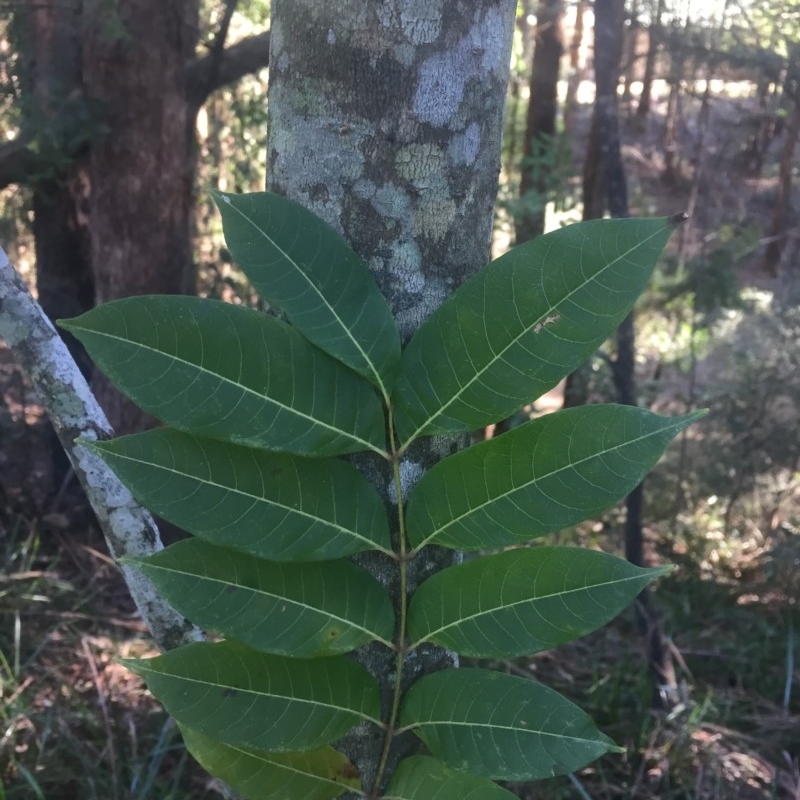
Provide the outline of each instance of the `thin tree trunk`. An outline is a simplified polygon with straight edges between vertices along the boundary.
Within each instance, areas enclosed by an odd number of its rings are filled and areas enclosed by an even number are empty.
[[[80,95],[81,77],[80,40],[80,0],[66,0],[60,3],[23,6],[17,12],[11,33],[16,49],[28,58],[19,75],[30,118],[37,120],[39,128],[46,127],[46,132],[40,133],[38,177],[32,183],[33,231],[36,256],[36,283],[39,304],[51,320],[79,315],[93,305],[94,283],[89,257],[90,243],[85,199],[89,184],[84,143],[70,159],[63,158],[60,151],[70,149],[69,140],[89,138],[80,128],[89,127],[87,107]],[[51,487],[60,486],[70,466],[57,436],[51,431],[48,437]],[[65,333],[63,339],[85,376],[91,375],[91,363],[84,349],[72,335]]]
[[[637,0],[633,0],[629,17],[630,23],[627,28],[623,28],[623,38],[625,57],[623,67],[623,90],[621,101],[627,108],[631,102],[631,85],[634,79],[637,67],[638,44],[640,25],[638,18],[638,5]]]
[[[681,39],[674,35],[669,38],[670,48],[669,54],[670,58],[669,81],[670,88],[664,122],[662,143],[664,163],[662,178],[666,184],[671,185],[675,184],[680,176],[680,156],[678,131],[682,118],[684,79],[686,72],[686,55],[680,42],[688,38],[690,26],[690,20],[687,14],[684,24]]]
[[[89,258],[90,247],[86,201],[89,183],[85,154],[48,169],[42,164],[38,169],[45,174],[33,183],[33,229],[36,252],[36,278],[39,303],[51,320],[78,315],[92,306],[94,285]],[[27,68],[19,70],[23,90],[30,103],[32,117],[49,126],[43,141],[54,148],[53,159],[57,158],[64,142],[59,141],[62,131],[65,138],[78,135],[78,129],[64,131],[65,117],[83,120],[83,126],[89,126],[86,104],[81,98],[80,0],[64,0],[64,2],[24,7],[18,11],[14,29],[17,49],[28,55]],[[84,349],[68,334],[65,339],[84,373],[88,375],[89,365]]]
[[[546,204],[553,180],[552,151],[555,147],[556,119],[558,103],[558,85],[560,62],[563,51],[563,0],[540,0],[537,15],[537,25],[530,80],[530,92],[523,149],[523,161],[521,169],[519,211],[515,220],[516,243],[528,241],[544,232]],[[532,193],[536,193],[540,207],[528,210],[525,201]],[[538,162],[535,166],[530,162],[535,157]]]
[[[658,4],[655,17],[652,21],[648,31],[648,48],[646,57],[641,96],[636,111],[636,116],[643,121],[649,113],[651,107],[652,87],[655,76],[657,58],[662,36],[662,20],[665,9],[665,0],[658,0]]]
[[[90,164],[92,191],[90,204],[91,254],[98,303],[136,294],[193,292],[195,288],[190,236],[194,193],[193,118],[187,96],[186,65],[193,53],[197,36],[197,0],[136,0],[110,5],[99,0],[87,0],[83,63],[85,90],[92,101],[102,105],[107,134],[91,147]],[[94,389],[114,428],[123,433],[147,426],[147,416],[113,389],[105,379],[100,379]]]
[[[784,233],[786,238],[778,267],[779,290],[773,295],[773,306],[781,315],[789,310],[800,308],[800,226]]]
[[[621,153],[616,96],[616,87],[618,82],[624,0],[595,0],[595,54],[597,91],[592,131],[596,139],[592,152],[600,161],[594,165],[595,182],[584,188],[589,192],[583,218],[590,212],[602,217],[606,201],[612,217],[627,217],[629,213],[627,183]],[[676,689],[674,666],[646,589],[639,597],[636,606],[638,625],[647,647],[648,663],[654,679],[653,706],[664,706]],[[619,327],[616,336],[617,353],[611,367],[619,403],[637,406],[635,375],[635,341],[634,312],[630,313]],[[639,484],[627,497],[624,539],[626,558],[633,564],[644,565],[644,551],[642,517],[643,507],[643,484]],[[604,196],[599,199],[597,187],[602,180],[605,188]]]
[[[269,91],[268,188],[298,200],[342,233],[370,267],[393,310],[404,342],[455,287],[487,261],[500,158],[503,117],[516,3],[511,0],[473,0],[467,14],[455,3],[427,3],[425,16],[403,14],[392,0],[346,0],[332,5],[312,0],[273,0]],[[360,769],[365,786],[374,783],[381,740],[368,730],[356,729],[337,745]],[[461,439],[415,442],[400,467],[411,483],[443,455],[461,446]],[[367,646],[357,656],[377,679],[388,703],[395,657],[384,648]],[[405,664],[404,687],[422,674],[454,662],[454,656],[438,648],[428,648]],[[411,564],[410,590],[428,573],[452,563],[456,554],[435,549]],[[372,554],[360,560],[396,597],[399,589],[395,563]],[[362,457],[358,462],[387,501],[390,478],[386,463]],[[413,737],[399,737],[392,749],[391,764],[416,744]]]
[[[597,0],[595,4],[595,72],[596,94],[591,127],[584,169],[583,194],[584,209],[583,216],[584,220],[602,217],[607,204],[613,216],[628,216],[627,186],[621,156],[619,124],[617,106],[617,88],[619,81],[619,66],[622,43],[622,24],[624,9],[624,0]]]
[[[785,128],[783,145],[781,152],[778,183],[771,226],[763,265],[767,274],[776,275],[785,241],[787,229],[791,227],[790,216],[793,180],[794,158],[798,139],[800,135],[800,44],[795,44],[790,50],[790,54],[784,91],[784,101],[788,109],[788,122]]]
[[[570,133],[574,126],[574,118],[577,102],[577,93],[584,71],[581,56],[581,51],[585,29],[585,13],[588,7],[588,0],[578,0],[576,7],[576,18],[572,36],[569,47],[569,73],[564,108],[564,128],[566,133]]]

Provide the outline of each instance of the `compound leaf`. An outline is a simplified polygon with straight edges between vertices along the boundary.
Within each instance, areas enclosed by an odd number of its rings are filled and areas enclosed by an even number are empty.
[[[599,405],[569,409],[543,416],[497,437],[454,454],[438,463],[419,481],[410,494],[406,518],[409,540],[416,548],[432,543],[462,550],[494,549],[521,543],[592,517],[631,491],[656,462],[674,436],[705,413],[699,412],[679,417],[663,417],[633,406]]]
[[[150,659],[123,659],[122,663],[143,678],[153,694],[179,723],[227,744],[279,752],[315,749],[335,741],[361,720],[379,721],[379,688],[367,671],[346,656],[317,659],[293,659],[261,653],[232,640],[215,643],[201,642],[187,645]]]
[[[556,692],[534,681],[488,670],[466,668],[443,670],[423,677],[411,687],[404,700],[399,721],[403,729],[411,729],[426,745],[432,754],[454,769],[470,772],[486,778],[519,781],[540,779],[574,771],[609,751],[623,752],[610,739],[596,729],[588,715]]]
[[[182,540],[144,559],[125,559],[147,575],[167,601],[182,614],[201,627],[239,641],[257,650],[301,658],[316,658],[349,652],[369,641],[380,640],[390,647],[394,626],[394,614],[388,593],[369,573],[346,560],[293,564],[269,562],[231,550],[214,546],[197,539]]]
[[[109,302],[60,325],[78,337],[99,367],[119,389],[150,414],[175,427],[209,437],[259,447],[318,456],[370,450],[384,453],[384,417],[377,395],[367,382],[316,348],[289,325],[255,310],[207,299],[177,296],[142,296]]]
[[[453,770],[437,759],[427,756],[412,756],[401,761],[394,773],[384,796],[385,800],[515,800],[516,796],[490,781],[468,773]]]
[[[644,287],[661,252],[677,222],[677,218],[596,220],[570,225],[512,249],[462,286],[422,325],[404,351],[394,395],[394,419],[401,440],[407,444],[420,435],[473,430],[506,417],[553,387],[595,351],[623,320]]]
[[[414,646],[426,641],[434,642],[462,655],[485,658],[504,658],[542,651],[578,638],[604,625],[632,602],[645,586],[669,569],[645,569],[605,553],[579,548],[557,547],[537,547],[532,549],[517,549],[479,558],[434,574],[416,590],[409,609],[408,632]]]
[[[391,552],[388,522],[383,502],[370,484],[352,465],[337,459],[311,459],[230,444],[171,429],[163,428],[106,441],[81,442],[100,455],[144,506],[187,531],[211,542],[275,561],[311,561],[338,558],[372,548]]]
[[[358,771],[346,757],[331,747],[297,753],[273,753],[257,749],[225,744],[184,726],[179,726],[187,749],[206,771],[221,779],[246,800],[285,800],[296,797],[305,800],[328,800],[339,796],[347,790],[361,790]]]
[[[292,324],[317,346],[368,379],[388,398],[400,358],[399,335],[390,309],[367,267],[342,237],[325,223],[300,205],[284,197],[269,193],[232,194],[212,192],[222,217],[226,243],[236,261],[265,300],[283,310]]]

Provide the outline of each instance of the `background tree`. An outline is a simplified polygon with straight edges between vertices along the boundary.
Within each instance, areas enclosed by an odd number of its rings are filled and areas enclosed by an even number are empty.
[[[38,287],[44,309],[52,319],[73,316],[98,302],[143,293],[195,293],[196,287],[193,242],[196,158],[195,121],[198,110],[210,92],[267,64],[269,36],[261,34],[228,48],[224,47],[236,0],[229,0],[221,8],[207,53],[197,56],[200,0],[137,0],[123,4],[69,0],[63,3],[18,6],[13,14],[12,35],[22,55],[20,72],[23,112],[19,137],[0,149],[0,187],[15,182],[32,184]],[[114,429],[132,431],[147,424],[147,417],[102,380],[95,389]]]
[[[617,101],[617,92],[623,37],[624,0],[595,0],[595,75],[596,93],[584,171],[584,219],[601,218],[607,207],[612,217],[629,217],[627,178],[622,160]],[[659,622],[652,609],[646,591],[641,594],[636,607],[640,630],[646,641],[648,661],[654,678],[653,703],[659,707],[675,700],[677,683],[670,653],[663,639]],[[626,405],[638,405],[635,374],[636,350],[634,311],[619,326],[616,336],[616,355],[611,362],[611,371],[619,402]],[[643,484],[639,484],[625,499],[624,541],[626,558],[636,565],[644,564],[643,529]]]
[[[783,103],[786,113],[784,136],[779,165],[779,174],[774,213],[769,232],[769,238],[764,258],[764,268],[771,273],[776,273],[785,241],[786,231],[793,226],[791,203],[796,145],[800,134],[800,42],[792,42],[790,48],[783,93]]]
[[[0,175],[3,183],[30,181],[32,186],[33,232],[36,248],[38,298],[43,309],[53,319],[80,313],[94,304],[94,276],[91,269],[88,209],[89,185],[88,145],[93,125],[89,108],[82,95],[80,38],[81,0],[66,2],[21,7],[12,18],[11,36],[23,54],[19,74],[21,90],[20,103],[26,119],[24,133],[0,152]],[[68,334],[65,339],[82,368],[88,373],[90,366],[83,350]]]
[[[564,107],[564,124],[565,132],[571,132],[574,125],[578,88],[584,75],[585,67],[582,56],[582,51],[585,29],[585,18],[588,7],[588,0],[579,0],[575,6],[575,19],[572,29],[569,46],[569,72]]]
[[[662,36],[662,19],[666,5],[666,0],[657,0],[657,4],[654,10],[650,24],[647,29],[648,33],[648,45],[642,82],[642,87],[636,111],[636,117],[640,119],[646,118],[650,111],[651,105],[652,87],[655,76],[655,69]]]
[[[516,242],[521,243],[544,233],[546,204],[553,190],[554,162],[558,148],[556,132],[556,120],[558,105],[558,85],[561,58],[563,54],[563,0],[541,0],[537,9],[536,31],[529,85],[529,97],[523,146],[523,159],[520,171],[519,204],[515,220]]]

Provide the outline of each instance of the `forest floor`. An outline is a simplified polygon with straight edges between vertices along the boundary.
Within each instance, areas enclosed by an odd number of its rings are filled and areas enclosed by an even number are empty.
[[[669,255],[673,263],[682,257],[717,285],[731,276],[746,298],[738,307],[720,308],[699,323],[685,296],[671,297],[663,280],[643,302],[639,323],[641,400],[656,410],[676,412],[706,404],[713,414],[672,448],[647,484],[646,534],[649,560],[680,567],[655,587],[654,600],[679,678],[680,696],[667,712],[651,709],[652,684],[632,611],[591,636],[555,651],[494,666],[541,680],[579,703],[628,753],[604,758],[577,774],[514,789],[525,800],[648,798],[684,800],[800,800],[800,672],[795,662],[800,588],[800,496],[795,419],[800,400],[800,376],[792,383],[777,355],[799,345],[772,329],[768,299],[774,280],[759,271],[759,238],[767,228],[777,178],[766,168],[760,178],[749,178],[735,159],[746,139],[752,108],[741,98],[713,97],[707,130],[700,134],[699,100],[687,98],[678,140],[681,160],[670,183],[665,181],[661,136],[665,100],[657,98],[646,128],[623,125],[624,153],[634,214],[674,214],[694,202],[694,213]],[[4,566],[0,576],[0,798],[62,800],[210,800],[222,795],[182,749],[177,729],[134,676],[118,664],[117,658],[151,652],[151,644],[78,488],[53,478],[58,464],[47,427],[25,376],[0,346],[0,554]],[[554,537],[558,542],[621,550],[621,512],[617,507],[599,519]],[[613,399],[601,363],[592,373],[591,399]]]

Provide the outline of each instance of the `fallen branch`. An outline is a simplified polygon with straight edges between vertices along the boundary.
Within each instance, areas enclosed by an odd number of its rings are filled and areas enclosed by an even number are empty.
[[[65,450],[99,522],[111,554],[116,559],[125,556],[146,556],[163,548],[158,529],[151,515],[138,505],[130,493],[101,459],[74,440],[79,437],[93,440],[111,438],[113,431],[80,371],[57,332],[10,263],[4,251],[0,247],[0,339],[5,341],[19,364],[28,374]],[[202,638],[201,632],[169,606],[159,595],[149,580],[132,568],[123,567],[123,573],[133,600],[159,648],[165,650]]]

